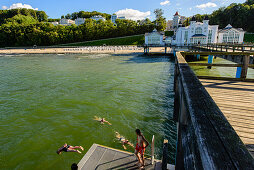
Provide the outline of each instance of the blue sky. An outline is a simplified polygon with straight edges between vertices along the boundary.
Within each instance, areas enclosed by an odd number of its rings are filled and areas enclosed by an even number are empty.
[[[199,13],[204,14],[208,14],[222,6],[226,6],[234,2],[237,3],[242,3],[246,0],[60,0],[10,0],[0,0],[0,8],[5,9],[20,7],[20,5],[24,6],[24,3],[26,8],[37,8],[44,11],[52,18],[60,18],[60,16],[68,13],[77,12],[81,10],[88,11],[96,11],[103,12],[111,14],[118,12],[117,14],[121,15],[125,15],[131,19],[140,19],[145,17],[149,17],[154,20],[153,10],[157,8],[162,8],[164,11],[164,15],[167,19],[171,19],[177,10],[179,11],[180,15],[186,16],[190,16]],[[16,4],[20,2],[22,4]]]

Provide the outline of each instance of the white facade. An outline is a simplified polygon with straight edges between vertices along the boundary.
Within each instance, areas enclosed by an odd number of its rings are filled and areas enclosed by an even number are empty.
[[[50,23],[54,25],[54,26],[59,25],[59,22],[48,22]]]
[[[179,27],[177,30],[175,35],[172,40],[172,44],[179,45],[199,44],[206,44],[213,43],[217,43],[218,29],[218,25],[209,25],[209,22],[208,18],[201,23],[202,22],[197,22],[196,23],[195,18],[193,18],[188,27]]]
[[[238,28],[233,28],[230,24],[228,25],[224,28],[225,29],[219,30],[218,35],[218,43],[231,43],[238,44],[243,43],[243,42],[245,31],[242,30],[244,29]]]
[[[114,15],[111,16],[111,20],[115,25],[116,23],[116,19],[126,19],[126,17],[124,16],[118,17],[120,16]]]
[[[75,21],[68,19],[62,18],[60,21],[60,25],[64,25],[67,26],[68,24],[68,26],[76,23],[75,22]]]
[[[75,24],[79,26],[80,25],[85,23],[85,18],[78,18],[76,19],[75,20]]]
[[[146,33],[145,36],[145,44],[148,45],[164,45],[164,40],[163,42],[164,36],[164,34],[159,32],[158,33],[156,29],[154,30],[152,30],[154,31],[150,33]]]
[[[93,19],[97,21],[102,20],[102,21],[106,21],[106,19],[100,15],[96,15],[90,18]]]

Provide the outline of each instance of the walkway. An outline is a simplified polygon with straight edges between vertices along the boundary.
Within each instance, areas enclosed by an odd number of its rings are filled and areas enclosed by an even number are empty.
[[[227,81],[221,80],[215,80],[199,79],[204,86],[225,116],[228,120],[239,136],[252,154],[254,158],[254,83],[250,82]]]

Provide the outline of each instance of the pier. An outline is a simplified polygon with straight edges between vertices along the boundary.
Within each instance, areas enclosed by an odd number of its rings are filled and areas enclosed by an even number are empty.
[[[231,87],[228,87],[230,83],[226,81],[216,89],[212,87],[219,86],[219,80],[214,80],[217,78],[211,77],[207,80],[200,80],[194,73],[189,66],[184,57],[187,54],[183,52],[177,52],[176,55],[175,78],[175,86],[174,84],[175,94],[174,119],[177,123],[178,129],[178,133],[176,159],[176,169],[254,169],[254,160],[247,148],[251,149],[253,146],[252,140],[253,136],[252,122],[247,120],[243,121],[245,117],[252,119],[253,110],[252,106],[245,107],[249,104],[246,101],[252,102],[253,88],[254,84],[252,83],[240,82],[243,84],[233,83],[231,81]],[[232,102],[235,94],[237,98],[236,101],[240,101],[242,97],[246,99],[241,102]],[[246,77],[236,79],[242,81],[246,80]],[[245,112],[247,108],[249,112]],[[246,66],[249,64],[242,64]],[[242,126],[240,127],[240,122]]]

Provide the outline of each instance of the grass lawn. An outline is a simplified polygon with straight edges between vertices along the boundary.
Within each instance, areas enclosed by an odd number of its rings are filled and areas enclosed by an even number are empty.
[[[144,35],[137,35],[139,36],[135,36],[123,37],[113,38],[102,40],[97,40],[85,42],[73,43],[61,45],[62,46],[101,46],[105,44],[106,45],[143,45],[145,40],[145,39]]]

